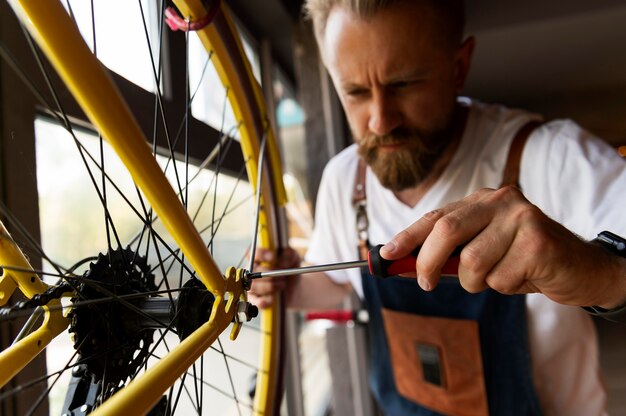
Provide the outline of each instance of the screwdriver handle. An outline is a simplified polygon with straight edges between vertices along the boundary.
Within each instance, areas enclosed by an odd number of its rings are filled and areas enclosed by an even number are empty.
[[[411,254],[396,260],[388,260],[383,258],[380,254],[380,250],[383,246],[381,243],[373,248],[368,253],[368,263],[370,274],[379,278],[385,278],[395,276],[404,273],[416,272],[416,260],[421,247],[417,247]],[[458,268],[460,260],[460,253],[464,246],[457,246],[442,268],[441,273],[442,276],[458,276]]]

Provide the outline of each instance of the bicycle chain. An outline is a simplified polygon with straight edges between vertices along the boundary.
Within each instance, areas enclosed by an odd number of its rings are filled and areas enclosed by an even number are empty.
[[[51,287],[41,294],[36,294],[30,299],[18,302],[9,307],[0,309],[0,317],[6,317],[16,312],[29,309],[35,310],[34,309],[45,306],[53,299],[60,299],[65,293],[73,291],[74,289],[69,283],[64,282],[56,286]]]

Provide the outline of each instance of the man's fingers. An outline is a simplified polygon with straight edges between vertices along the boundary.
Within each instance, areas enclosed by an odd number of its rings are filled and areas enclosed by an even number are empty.
[[[273,278],[269,277],[268,278],[254,279],[249,293],[259,296],[262,296],[275,293],[276,292],[284,289],[286,285],[285,277],[277,277]]]
[[[486,277],[503,258],[511,248],[517,231],[517,224],[506,221],[502,223],[498,222],[494,222],[490,224],[481,232],[470,241],[463,249],[460,256],[459,270],[459,276],[460,282],[464,289],[471,293],[477,293],[486,289],[488,285],[486,281]]]
[[[542,292],[549,295],[556,277],[564,273],[560,270],[551,270],[550,265],[560,262],[550,260],[562,258],[570,252],[560,236],[564,234],[556,225],[549,226],[548,218],[525,198],[517,188],[508,186],[496,190],[482,189],[463,199],[427,214],[398,234],[380,251],[382,257],[389,260],[396,260],[410,254],[416,247],[420,247],[416,262],[416,274],[419,285],[425,290],[432,290],[438,283],[442,268],[457,247],[462,246],[458,271],[461,285],[470,292],[479,292],[488,287],[505,294]],[[557,296],[561,301],[568,299],[568,293]],[[573,284],[561,278],[567,288]]]
[[[493,210],[479,202],[460,206],[438,219],[434,225],[432,230],[422,245],[417,258],[416,267],[418,278],[418,282],[424,290],[430,290],[436,286],[441,274],[441,270],[457,247],[470,241],[486,227],[493,220]],[[461,252],[461,262],[464,256]]]
[[[276,255],[274,251],[268,249],[262,248],[257,248],[255,252],[254,260],[254,264],[255,268],[261,266],[262,264],[267,266],[268,265],[273,265],[276,260]]]
[[[261,309],[264,309],[270,307],[273,303],[274,299],[274,295],[258,296],[250,293],[248,298],[249,302],[255,305]]]
[[[252,286],[248,293],[248,297],[250,302],[263,309],[272,305],[274,300],[274,295],[279,292],[286,290],[287,286],[287,280],[290,277],[279,277],[256,279],[252,281]]]
[[[295,250],[289,247],[282,250],[278,259],[277,266],[278,268],[283,269],[296,268],[300,266],[301,260],[299,253]]]
[[[289,247],[287,247],[277,252],[264,248],[256,248],[253,271],[260,272],[279,269],[296,268],[300,266],[300,257],[297,251]],[[252,285],[248,293],[249,300],[254,304],[260,308],[266,308],[274,304],[275,293],[287,290],[288,280],[296,277],[291,277],[267,277],[253,280]]]

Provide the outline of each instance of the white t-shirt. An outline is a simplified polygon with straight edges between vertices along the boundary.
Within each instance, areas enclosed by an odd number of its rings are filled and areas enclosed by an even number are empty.
[[[527,198],[551,217],[584,238],[592,239],[602,230],[609,230],[626,236],[626,217],[620,207],[626,206],[626,193],[622,190],[626,181],[626,165],[612,148],[571,122],[566,120],[549,122],[536,129],[529,138],[522,154],[520,174],[520,184]],[[374,174],[368,168],[366,176],[367,212],[369,223],[369,236],[371,244],[386,243],[398,232],[430,211],[462,198],[481,188],[497,188],[500,183],[509,146],[516,131],[535,115],[494,105],[489,105],[463,99],[470,109],[464,133],[455,155],[436,183],[413,208],[403,204],[387,189],[381,186]],[[605,413],[606,397],[599,366],[596,335],[592,321],[582,309],[560,305],[539,294],[527,295],[529,336],[535,386],[545,415],[600,415]],[[315,227],[305,259],[308,263],[317,264],[351,261],[357,258],[357,237],[354,208],[351,201],[358,160],[356,145],[352,145],[333,158],[325,168],[318,194]],[[334,281],[342,283],[350,282],[359,296],[363,296],[359,269],[327,272]]]

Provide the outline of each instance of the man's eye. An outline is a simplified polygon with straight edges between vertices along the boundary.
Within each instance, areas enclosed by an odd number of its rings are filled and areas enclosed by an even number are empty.
[[[364,96],[367,94],[367,90],[363,89],[350,89],[345,92],[347,96],[354,97],[359,97]]]
[[[391,87],[395,89],[400,89],[408,87],[414,84],[416,82],[408,80],[404,80],[402,81],[398,81],[391,84]]]

